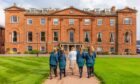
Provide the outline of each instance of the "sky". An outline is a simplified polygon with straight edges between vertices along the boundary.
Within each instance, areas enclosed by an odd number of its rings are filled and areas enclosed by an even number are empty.
[[[19,6],[24,8],[28,8],[26,9],[31,8],[59,8],[61,9],[66,8],[72,6],[73,6],[80,9],[87,8],[93,9],[96,8],[104,9],[105,8],[111,8],[112,6],[116,6],[117,9],[123,8],[127,6],[133,8],[135,7],[138,11],[137,16],[137,40],[140,40],[140,23],[139,25],[140,19],[140,11],[139,13],[140,9],[140,0],[0,0],[1,5],[0,6],[0,25],[3,25],[4,27],[5,23],[5,17],[3,9],[4,9],[12,5],[14,4],[12,3],[16,3]]]

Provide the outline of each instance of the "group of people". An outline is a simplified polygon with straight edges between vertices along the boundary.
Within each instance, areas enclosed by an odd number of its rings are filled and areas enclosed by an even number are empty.
[[[57,78],[57,68],[59,64],[60,75],[60,79],[62,79],[62,77],[63,73],[65,78],[66,74],[66,58],[70,59],[69,60],[69,67],[71,70],[73,76],[76,67],[78,64],[79,72],[79,77],[82,78],[84,64],[86,63],[87,71],[88,76],[86,77],[91,78],[89,77],[94,76],[94,66],[95,62],[96,54],[93,47],[91,46],[84,48],[80,47],[77,51],[74,47],[72,47],[70,52],[69,52],[67,56],[66,54],[63,47],[59,48],[54,48],[50,55],[50,61],[49,59],[50,65],[50,79],[52,79],[52,74],[54,73]]]

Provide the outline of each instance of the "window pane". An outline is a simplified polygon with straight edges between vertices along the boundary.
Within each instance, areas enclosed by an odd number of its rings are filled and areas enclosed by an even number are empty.
[[[41,32],[41,41],[44,42],[45,42],[45,32]]]
[[[69,24],[72,25],[74,24],[74,19],[69,19]]]
[[[53,23],[54,25],[58,25],[59,20],[57,19],[53,19]]]
[[[32,46],[28,46],[28,51],[32,51]]]
[[[11,23],[17,23],[18,21],[18,17],[16,16],[11,16]]]
[[[89,19],[85,19],[84,21],[85,25],[89,25],[91,22],[91,20]]]
[[[98,19],[97,21],[97,25],[100,25],[98,26],[102,25],[103,22],[102,19]]]
[[[58,41],[58,32],[54,32],[53,36],[55,37],[53,37],[54,41]]]
[[[69,37],[70,41],[70,42],[74,42],[74,31],[70,31],[69,33],[70,39]]]
[[[114,37],[114,33],[110,33],[110,42],[114,42],[115,41]]]
[[[17,32],[15,30],[12,34],[12,40],[13,42],[17,42]]]
[[[30,24],[28,25],[32,24],[32,19],[27,19],[27,24]]]
[[[44,25],[45,23],[45,18],[41,18],[41,24]]]
[[[102,42],[102,33],[99,32],[97,35],[97,42]]]
[[[115,19],[110,19],[110,26],[114,26],[115,24]]]
[[[132,22],[131,18],[124,18],[124,24],[131,24]]]
[[[32,42],[32,32],[28,32],[28,42]]]
[[[84,37],[85,42],[89,42],[90,40],[90,33],[91,32],[87,31],[85,33],[85,39]]]

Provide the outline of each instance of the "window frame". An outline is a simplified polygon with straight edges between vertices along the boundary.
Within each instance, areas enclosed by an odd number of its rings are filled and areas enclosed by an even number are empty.
[[[40,18],[40,23],[41,25],[45,25],[46,23],[46,19],[44,18]],[[42,23],[42,20],[44,20],[44,23]]]
[[[33,24],[33,20],[30,18],[28,18],[27,21],[27,25],[31,25]],[[30,21],[32,21],[31,24],[30,23]]]
[[[58,31],[54,31],[53,32],[53,42],[54,42],[58,42],[59,40],[59,33]],[[54,34],[56,32],[57,32],[57,36],[58,34],[57,38],[58,40],[56,41],[55,40],[56,35],[55,37]]]
[[[41,31],[43,32],[40,32],[40,42],[44,42],[46,42],[46,32],[45,31]],[[42,40],[43,37],[45,39],[44,41],[42,41]],[[42,37],[42,33],[44,33],[44,36]]]
[[[91,23],[91,19],[84,19],[84,25],[90,25]],[[89,21],[87,24],[86,20],[90,20]]]
[[[127,25],[131,25],[132,23],[132,18],[130,17],[125,17],[123,20],[123,24]],[[128,22],[129,19],[129,23],[126,23],[126,18]]]
[[[12,15],[10,18],[10,22],[14,24],[15,23],[19,23],[19,17],[15,15]],[[16,22],[15,22],[13,17],[16,17]]]
[[[69,19],[69,25],[74,25],[75,21],[75,19]]]
[[[97,19],[97,25],[99,26],[103,25],[103,19]],[[100,25],[99,22],[99,21],[101,21]]]
[[[53,25],[58,25],[59,23],[59,19],[58,18],[54,18],[53,21]],[[56,21],[57,21],[57,22],[56,23]]]
[[[116,22],[116,20],[112,18],[110,20],[110,26],[115,26]],[[113,20],[113,25],[112,23]]]
[[[29,31],[28,33],[27,31],[27,42],[29,43],[33,42],[33,37],[33,32]],[[29,37],[29,32],[30,34],[31,32],[32,36]],[[29,42],[30,37],[32,38],[31,42],[30,40]]]
[[[91,36],[90,35],[90,31],[84,31],[84,42],[86,42],[86,33],[88,33],[88,39],[89,41],[87,43],[91,42],[90,41]]]

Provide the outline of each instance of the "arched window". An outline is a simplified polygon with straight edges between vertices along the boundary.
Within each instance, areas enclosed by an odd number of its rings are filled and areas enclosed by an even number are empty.
[[[125,43],[129,43],[131,38],[131,36],[129,32],[126,32],[124,36]]]
[[[13,31],[12,36],[12,42],[17,42],[17,32],[15,31]]]
[[[100,31],[97,35],[97,42],[102,42],[102,33]]]

